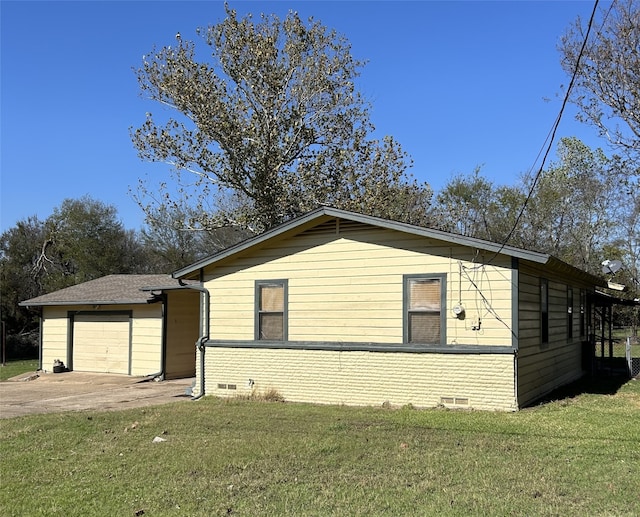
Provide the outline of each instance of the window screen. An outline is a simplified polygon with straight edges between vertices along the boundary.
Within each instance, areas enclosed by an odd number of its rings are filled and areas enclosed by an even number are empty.
[[[257,308],[256,323],[257,327],[256,335],[256,339],[263,340],[282,341],[286,339],[285,327],[286,311],[286,290],[284,281],[278,281],[276,282],[258,282],[256,286]]]
[[[406,319],[407,325],[407,339],[409,343],[421,343],[428,344],[441,342],[441,323],[442,283],[440,278],[408,278],[407,283],[407,315]]]

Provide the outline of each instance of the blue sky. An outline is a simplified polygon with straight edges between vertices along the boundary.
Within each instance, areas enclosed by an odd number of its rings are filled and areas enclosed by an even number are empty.
[[[304,19],[310,15],[349,38],[355,58],[369,60],[359,80],[359,88],[373,104],[372,119],[380,135],[392,134],[414,160],[413,174],[439,191],[455,174],[468,174],[480,165],[484,175],[498,185],[511,184],[534,164],[562,104],[562,86],[570,81],[561,69],[557,45],[566,28],[579,16],[588,21],[594,3],[584,1],[554,2],[300,1],[229,2],[240,13],[276,13],[283,18],[288,10],[297,10]],[[140,178],[149,177],[154,184],[169,177],[166,165],[145,163],[139,160],[129,137],[129,127],[141,125],[147,112],[162,109],[141,97],[133,70],[153,47],[173,44],[177,31],[186,39],[196,39],[195,28],[222,21],[225,7],[221,1],[108,1],[37,2],[1,1],[1,231],[32,214],[44,219],[66,198],[77,198],[86,194],[116,207],[125,228],[140,229],[144,215],[128,193]],[[556,137],[576,136],[592,147],[605,146],[592,128],[574,121],[575,110],[570,105]]]

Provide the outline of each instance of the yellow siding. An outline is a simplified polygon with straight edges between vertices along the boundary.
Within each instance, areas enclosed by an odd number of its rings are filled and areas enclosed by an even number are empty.
[[[158,303],[147,305],[139,305],[133,306],[132,354],[131,361],[131,374],[135,376],[149,375],[159,372],[161,368],[162,340],[162,322],[161,305]]]
[[[234,261],[232,265],[220,266],[209,272],[205,286],[211,291],[211,338],[217,340],[254,340],[254,280],[288,279],[288,336],[290,341],[311,341],[401,343],[403,338],[403,274],[447,274],[447,344],[497,345],[510,346],[512,342],[510,261],[502,257],[496,258],[493,265],[482,266],[482,256],[474,257],[474,251],[464,247],[449,247],[396,231],[379,229],[348,232],[345,237],[322,233],[304,234]],[[465,319],[459,319],[453,315],[452,308],[459,301],[466,307]],[[472,324],[481,321],[480,331],[471,330]]]
[[[43,307],[42,320],[42,369],[48,372],[53,370],[53,363],[57,359],[67,364],[67,342],[68,328],[67,309],[56,307]]]
[[[199,335],[199,292],[190,290],[168,292],[167,313],[167,345],[165,378],[193,377],[195,370],[195,345]]]
[[[385,353],[224,348],[208,347],[205,352],[206,377],[205,390],[207,395],[226,396],[247,395],[254,391],[259,394],[274,388],[287,401],[315,403],[359,405],[378,405],[386,403],[396,406],[411,404],[417,407],[432,407],[441,404],[452,407],[512,411],[517,409],[514,390],[514,357],[510,355],[477,355]],[[249,379],[254,381],[253,388],[249,387]]]
[[[518,362],[518,396],[520,407],[527,404],[563,385],[578,379],[583,375],[582,362],[582,342],[583,337],[579,336],[579,289],[588,287],[569,278],[561,278],[524,266],[519,273],[519,339]],[[548,278],[549,294],[549,343],[541,344],[540,301],[540,277]],[[572,285],[574,290],[574,301],[573,338],[567,339],[567,284]]]

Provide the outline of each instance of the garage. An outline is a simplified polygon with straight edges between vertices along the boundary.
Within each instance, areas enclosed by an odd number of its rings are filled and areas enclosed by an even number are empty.
[[[106,373],[130,374],[131,326],[129,312],[113,312],[111,313],[75,314],[72,318],[72,368],[78,371]]]
[[[173,379],[195,376],[195,344],[200,335],[200,292],[165,275],[108,275],[21,302],[20,304],[38,311],[40,316],[40,370],[51,371],[60,360],[70,371],[129,375]]]

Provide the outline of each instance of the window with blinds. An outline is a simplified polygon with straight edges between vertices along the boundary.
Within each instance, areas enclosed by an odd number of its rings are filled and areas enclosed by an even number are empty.
[[[405,334],[407,343],[426,344],[441,344],[443,335],[442,328],[443,277],[406,277],[405,284]]]
[[[283,280],[277,281],[260,281],[256,282],[256,340],[285,341],[287,333],[286,330],[287,283]]]

